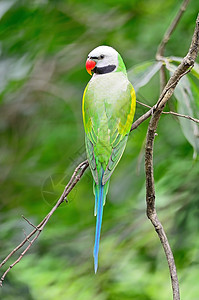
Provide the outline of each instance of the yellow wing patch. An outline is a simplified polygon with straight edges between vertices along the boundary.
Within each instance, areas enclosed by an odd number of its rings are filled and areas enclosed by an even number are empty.
[[[86,134],[90,133],[92,129],[92,121],[90,117],[88,118],[90,119],[86,120],[85,113],[85,99],[88,86],[89,85],[87,85],[84,91],[82,99],[82,114],[84,126]]]
[[[122,134],[120,135],[124,136],[128,133],[129,133],[133,120],[135,112],[136,104],[136,96],[135,91],[133,87],[133,85],[130,92],[131,94],[131,105],[129,114],[128,114],[126,123],[123,125],[120,120],[120,122],[118,126],[118,130],[119,134]]]
[[[85,116],[84,106],[85,104],[85,96],[88,86],[89,85],[87,85],[84,91],[82,99],[82,113],[83,119],[84,127],[86,127]]]

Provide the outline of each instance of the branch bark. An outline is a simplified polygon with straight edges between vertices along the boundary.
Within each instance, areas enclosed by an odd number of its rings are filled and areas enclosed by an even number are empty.
[[[197,16],[195,30],[192,39],[190,47],[187,54],[183,60],[169,80],[162,92],[154,109],[153,114],[149,123],[147,134],[146,144],[145,151],[145,163],[146,185],[146,194],[147,212],[147,216],[150,220],[154,227],[158,235],[166,255],[167,260],[169,267],[170,274],[172,286],[173,296],[173,300],[180,300],[179,282],[178,281],[177,272],[173,255],[169,243],[162,225],[158,218],[155,206],[155,190],[154,181],[153,158],[154,140],[159,120],[165,106],[165,105],[172,95],[176,86],[179,81],[184,75],[188,73],[193,66],[197,56],[199,48],[199,15]]]

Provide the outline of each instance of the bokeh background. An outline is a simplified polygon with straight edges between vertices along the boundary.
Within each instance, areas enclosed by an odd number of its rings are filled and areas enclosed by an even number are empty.
[[[145,61],[153,61],[159,43],[164,33],[180,6],[181,1],[167,0],[126,0],[120,1],[114,0],[80,1],[68,0],[6,0],[0,2],[0,54],[0,182],[0,258],[3,259],[24,237],[24,230],[27,235],[32,229],[20,216],[24,215],[36,225],[40,222],[49,211],[58,198],[77,164],[86,158],[84,147],[84,135],[81,111],[81,100],[83,91],[90,77],[85,70],[85,62],[88,52],[100,44],[111,45],[119,51],[129,69],[135,66],[138,71]],[[171,300],[171,287],[167,263],[157,235],[145,214],[144,146],[148,120],[131,133],[124,155],[112,177],[104,213],[100,248],[98,273],[94,275],[92,254],[94,241],[95,219],[93,215],[94,203],[91,174],[89,169],[67,199],[69,203],[63,203],[54,214],[36,243],[22,260],[8,275],[0,292],[0,298],[6,300],[18,299],[31,300],[125,300],[129,299],[142,300]],[[179,120],[169,115],[163,115],[159,124],[155,145],[155,184],[159,217],[165,228],[174,253],[180,282],[182,298],[188,300],[195,300],[199,298],[199,169],[196,152],[187,138]],[[197,1],[192,0],[166,48],[166,55],[182,56],[186,54],[192,35],[199,6]],[[151,106],[157,101],[159,93],[159,75],[155,74],[152,79],[137,92],[137,98]],[[136,119],[147,110],[143,106],[137,105]],[[171,108],[176,108],[176,100],[174,96],[170,103]],[[199,102],[199,94],[195,93],[194,100]]]

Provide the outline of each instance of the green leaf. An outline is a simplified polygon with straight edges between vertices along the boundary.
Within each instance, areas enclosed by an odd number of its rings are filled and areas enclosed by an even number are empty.
[[[183,59],[183,57],[171,56],[166,58],[169,60],[167,61],[172,62],[174,62],[181,63]]]
[[[146,62],[139,64],[132,68],[128,71],[128,77],[129,79],[132,83],[136,92],[143,86],[147,84],[151,79],[159,70],[162,65],[162,62],[150,61],[146,61]]]
[[[1,1],[0,4],[0,17],[1,19],[12,6],[16,1],[17,0],[11,0],[9,1]]]
[[[199,78],[199,64],[195,62],[194,65],[194,66],[191,70],[191,74],[194,75],[198,80]],[[178,63],[178,64],[182,62],[183,58],[181,57],[172,56],[167,58],[169,62],[174,62]]]
[[[174,91],[174,94],[178,102],[177,107],[177,111],[179,114],[183,114],[188,115],[195,118],[199,118],[198,108],[199,104],[199,99],[198,94],[199,96],[199,90],[197,85],[191,80],[190,76],[184,76],[179,82]],[[186,138],[193,147],[194,149],[194,157],[196,157],[197,153],[199,153],[199,125],[187,119],[183,118],[179,118],[179,120],[182,130],[183,133]],[[176,68],[176,66],[170,64],[170,70],[173,69],[173,72]]]
[[[198,111],[199,113],[199,84],[196,84],[194,80],[189,76],[188,78],[191,86],[191,90],[193,95],[194,101],[195,99],[196,110],[195,112],[197,116],[199,115]]]
[[[199,79],[199,64],[195,62],[194,66],[191,71],[192,74],[198,79]]]

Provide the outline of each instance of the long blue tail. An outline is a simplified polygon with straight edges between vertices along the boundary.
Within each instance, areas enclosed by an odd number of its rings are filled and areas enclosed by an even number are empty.
[[[103,195],[104,191],[104,187],[101,182],[100,185],[99,189],[96,189],[95,202],[95,214],[97,209],[96,231],[95,234],[95,242],[93,254],[94,256],[94,265],[95,273],[97,272],[98,264],[98,257],[99,249],[100,235],[102,222],[103,210],[104,199]]]

